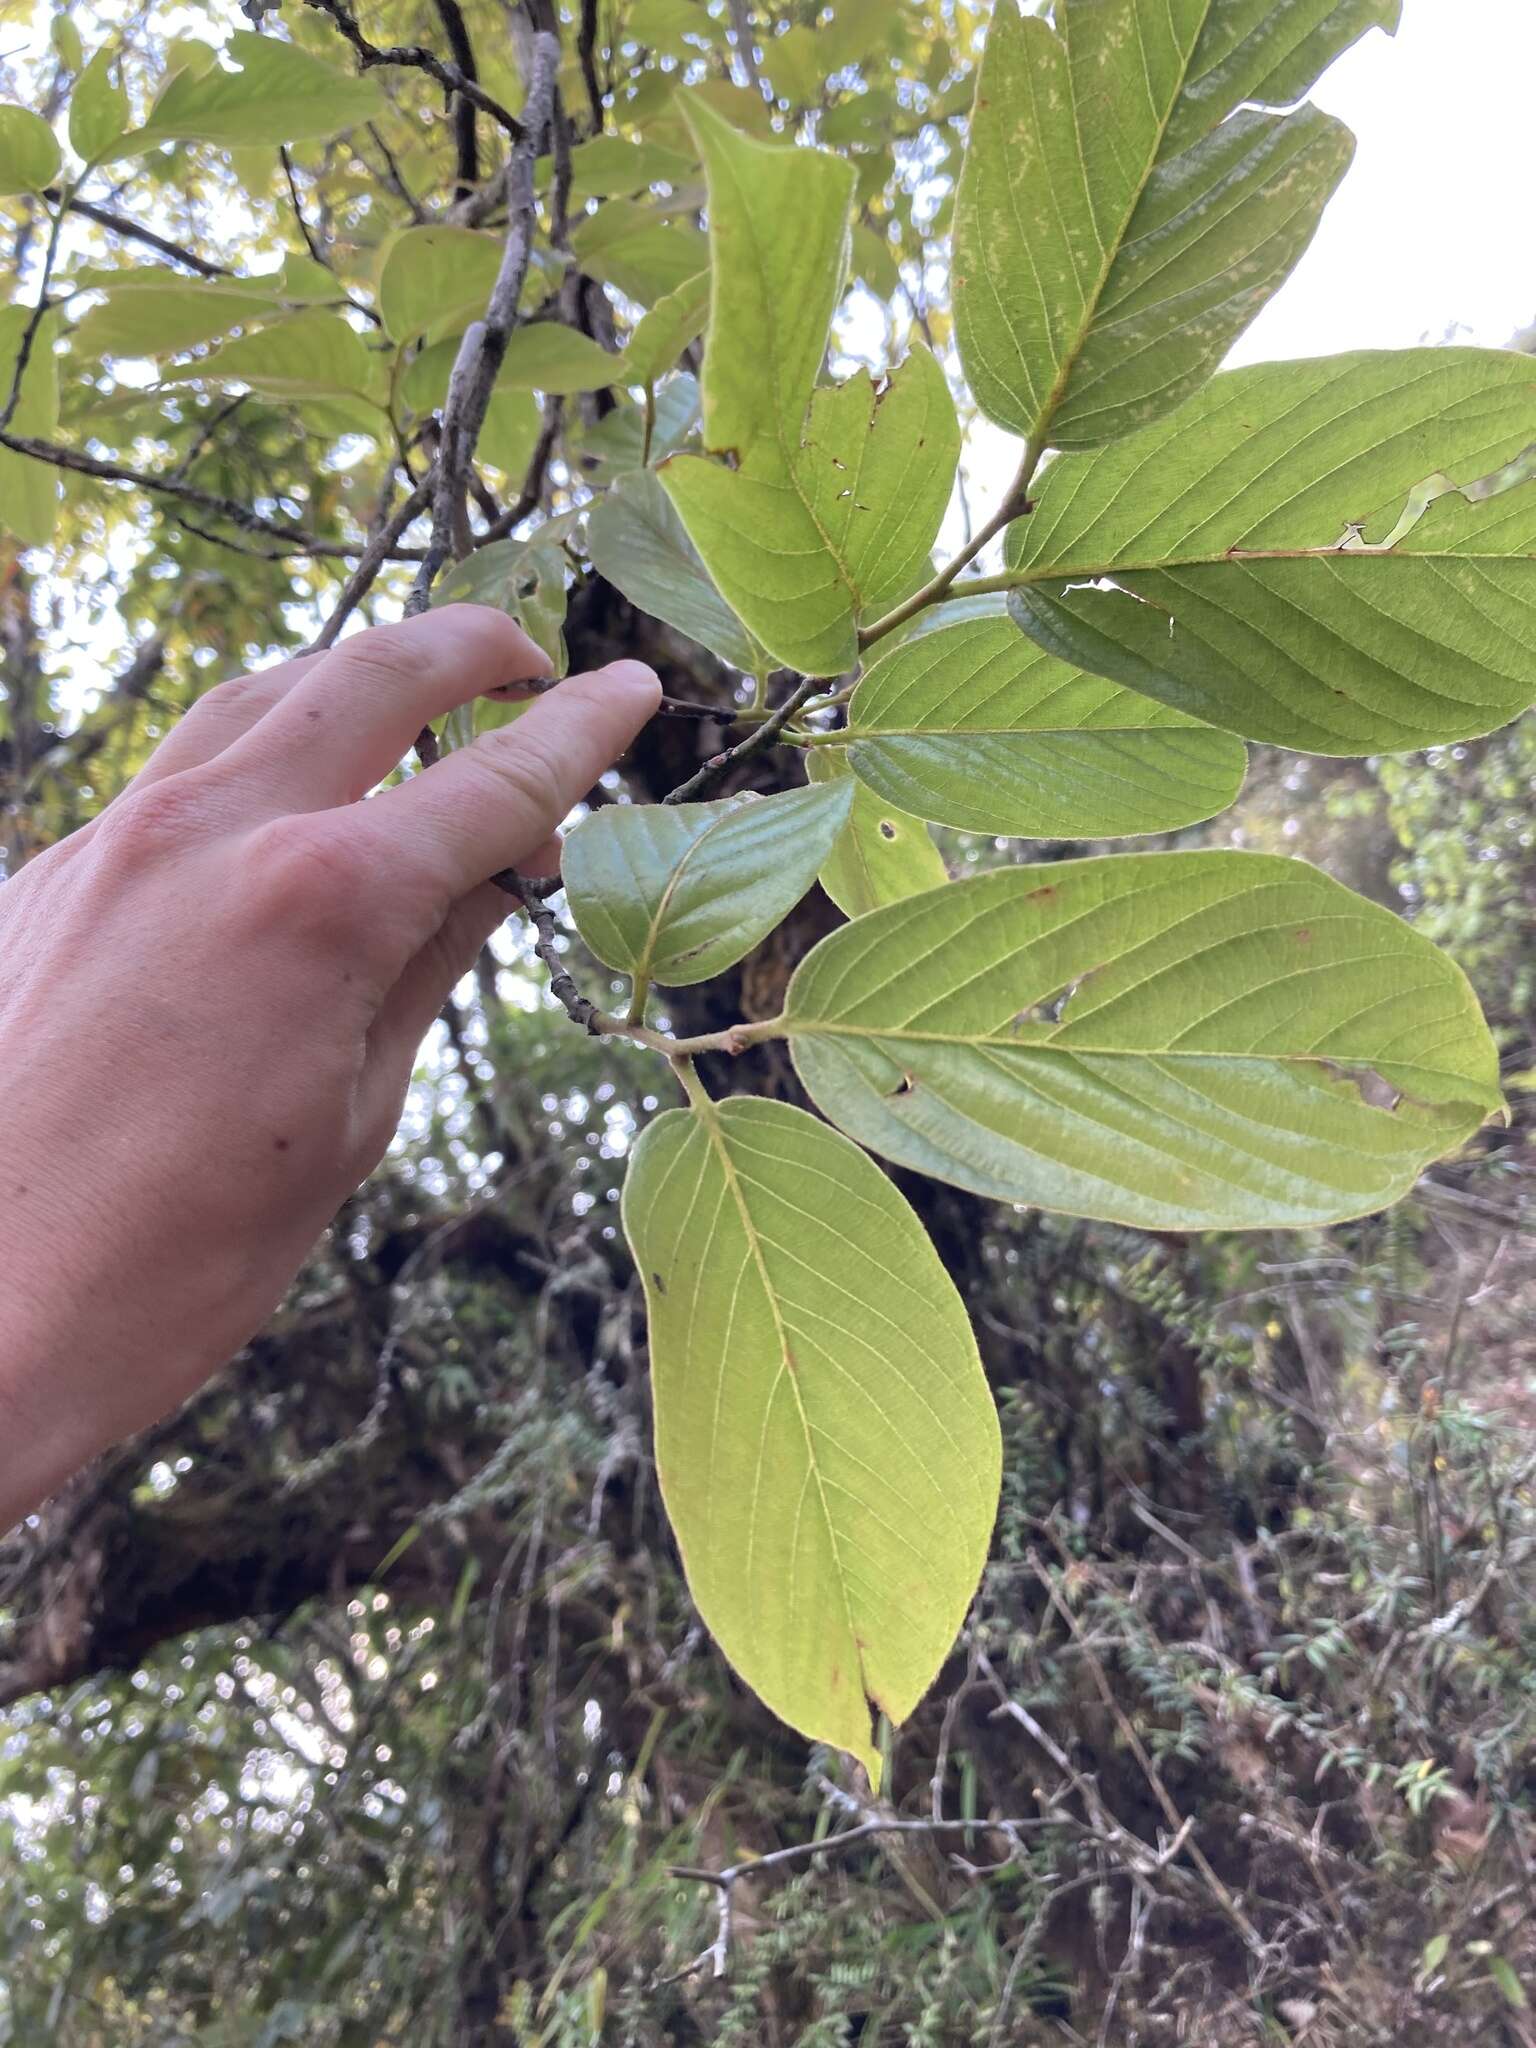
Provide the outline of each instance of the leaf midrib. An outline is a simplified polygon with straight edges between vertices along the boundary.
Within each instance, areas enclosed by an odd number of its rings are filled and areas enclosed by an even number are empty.
[[[1160,161],[1161,150],[1174,114],[1183,99],[1189,80],[1190,66],[1212,13],[1214,0],[1208,0],[1180,70],[1178,87],[1169,99],[1139,181],[1115,229],[1074,340],[1064,358],[1028,438],[1030,445],[1048,446],[1048,429],[1067,395],[1071,379],[1098,318],[1103,297],[1125,243],[1129,227]],[[1081,156],[1081,130],[1070,49],[1065,38],[1053,27],[1063,45],[1063,58],[1072,99],[1073,128],[1078,132]]]
[[[1304,1064],[1365,1067],[1378,1074],[1385,1068],[1410,1069],[1460,1084],[1480,1095],[1479,1084],[1454,1071],[1425,1066],[1417,1060],[1383,1060],[1377,1050],[1265,1052],[1108,1044],[1028,1037],[1015,1033],[952,1033],[913,1030],[902,1026],[866,1026],[818,1021],[803,1022],[788,1014],[782,1020],[783,1036],[838,1036],[865,1040],[892,1040],[904,1043],[989,1047],[1047,1052],[1069,1057],[1081,1056],[1168,1060],[1219,1060],[1274,1064]]]
[[[648,921],[644,944],[638,955],[634,975],[651,979],[655,971],[653,963],[668,912],[678,887],[696,851],[731,818],[737,815],[747,805],[738,803],[715,819],[687,845],[670,872],[653,913]]]
[[[716,1154],[736,1211],[771,1315],[779,1347],[781,1368],[788,1378],[794,1398],[808,1462],[831,1549],[833,1566],[850,1640],[857,1658],[861,1698],[870,1699],[864,1660],[864,1648],[849,1602],[847,1582],[811,1428],[804,1406],[796,1363],[762,1246],[725,1137],[718,1108],[713,1101],[698,1099],[692,1105]]]
[[[1536,561],[1536,550],[1479,551],[1469,548],[1410,549],[1379,550],[1368,547],[1340,547],[1335,544],[1293,549],[1247,549],[1235,544],[1217,552],[1168,556],[1129,562],[1115,558],[1092,562],[1071,562],[1031,568],[1021,567],[1006,572],[1006,587],[1027,588],[1039,584],[1153,573],[1208,566],[1244,566],[1255,561],[1322,560],[1351,563],[1383,563],[1397,561],[1432,561],[1499,562]],[[957,599],[972,594],[962,581],[949,593]],[[988,590],[1000,587],[988,578]]]
[[[835,744],[844,750],[857,742],[903,737],[923,739],[961,739],[984,737],[1044,738],[1142,736],[1150,733],[1209,734],[1228,740],[1235,736],[1191,718],[1187,723],[1151,719],[1142,724],[1097,726],[1075,725],[1032,726],[1020,724],[989,726],[966,724],[951,726],[848,726],[836,735]]]

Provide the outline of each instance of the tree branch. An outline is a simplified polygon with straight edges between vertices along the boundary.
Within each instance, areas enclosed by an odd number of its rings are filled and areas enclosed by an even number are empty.
[[[151,493],[173,498],[233,524],[241,530],[291,542],[296,551],[319,557],[351,560],[365,555],[370,544],[325,540],[287,522],[271,519],[250,509],[244,502],[200,489],[173,476],[160,476],[88,455],[83,451],[38,438],[0,430],[0,447],[75,474],[128,484]],[[422,549],[392,549],[390,559],[421,561]]]
[[[474,103],[461,93],[455,95],[453,105],[457,170],[456,198],[466,197],[479,183],[478,149]],[[436,0],[436,8],[455,63],[466,78],[478,84],[478,70],[466,23],[457,0]]]
[[[456,94],[494,119],[516,143],[524,130],[518,119],[488,94],[456,64],[444,64],[434,53],[420,45],[378,46],[363,36],[356,16],[343,0],[305,0],[307,4],[329,17],[356,53],[362,70],[384,66],[419,69],[435,80],[450,95]]]
[[[591,135],[602,132],[605,116],[602,89],[596,67],[595,55],[598,23],[598,0],[582,0],[577,43],[578,58],[591,112]]]
[[[64,202],[65,210],[82,216],[123,238],[154,249],[163,256],[202,277],[211,279],[236,275],[231,269],[205,258],[148,228],[102,205],[72,195]],[[52,204],[61,198],[58,188],[50,188],[41,195]]]
[[[439,452],[434,466],[431,539],[406,607],[408,616],[427,607],[433,581],[453,553],[462,515],[470,467],[494,386],[518,318],[518,308],[531,254],[535,218],[534,163],[540,138],[551,122],[560,49],[557,37],[542,33],[534,39],[532,66],[523,124],[509,160],[506,183],[508,223],[500,268],[483,319],[470,324],[458,351],[443,412]]]

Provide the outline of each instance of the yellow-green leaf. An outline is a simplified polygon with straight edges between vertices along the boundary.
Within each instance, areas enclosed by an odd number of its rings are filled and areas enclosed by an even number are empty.
[[[793,975],[783,1023],[801,1076],[820,1108],[852,1136],[900,1164],[996,1198],[1152,1228],[1204,1229],[1318,1225],[1383,1207],[1407,1192],[1424,1166],[1460,1145],[1500,1103],[1497,1052],[1461,969],[1397,918],[1301,862],[1250,853],[1200,852],[1131,855],[996,871],[876,911],[819,942]]]
[[[201,359],[168,372],[165,381],[237,382],[270,396],[286,398],[368,397],[374,378],[374,361],[360,335],[340,316],[325,310],[305,311],[273,325],[222,344]]]
[[[1234,800],[1243,781],[1247,757],[1241,741],[1131,691],[1071,667],[1024,639],[1004,614],[947,624],[910,638],[872,665],[853,696],[842,741],[855,774],[882,799],[928,819],[966,831],[1037,838],[1083,839],[1173,830],[1216,814]]]
[[[108,356],[157,357],[173,354],[213,339],[238,325],[268,317],[281,310],[281,300],[253,280],[250,287],[182,277],[166,269],[125,272],[110,286],[106,300],[90,309],[73,332],[76,346],[87,353]]]
[[[58,174],[62,159],[58,143],[49,124],[31,109],[9,104],[0,104],[0,196],[40,192],[52,184]]]
[[[1223,372],[1174,416],[1098,452],[1058,456],[1035,487],[1036,510],[1007,529],[1014,621],[1050,652],[1224,729],[1283,746],[1343,756],[1415,748],[1489,732],[1536,699],[1536,481],[1531,480],[1536,414],[1529,356],[1466,348],[1365,352]]]
[[[46,545],[53,537],[59,501],[59,472],[36,459],[0,449],[0,529],[26,545]],[[58,316],[45,313],[35,335],[9,431],[18,436],[46,439],[54,433],[59,423],[59,380],[55,345]],[[0,309],[0,405],[10,398],[23,337],[33,316],[31,307],[15,306]]]
[[[499,383],[522,389],[536,389],[547,394],[565,394],[602,389],[623,379],[625,369],[623,357],[606,352],[595,340],[573,329],[548,320],[516,328],[511,337],[499,376]]]
[[[69,103],[68,125],[71,148],[88,165],[107,155],[126,132],[131,118],[128,100],[118,76],[118,58],[110,46],[97,51],[74,84]]]
[[[755,671],[766,665],[764,654],[715,588],[664,489],[650,471],[639,469],[620,479],[597,503],[587,520],[588,551],[595,568],[641,610],[668,623],[740,670]]]
[[[1051,19],[997,0],[981,67],[955,214],[952,299],[962,364],[979,405],[996,421],[1036,443],[1078,448],[1102,443],[1169,412],[1199,387],[1297,262],[1354,149],[1348,130],[1310,106],[1273,113],[1299,99],[1329,60],[1376,22],[1394,26],[1401,0],[1057,0]]]
[[[390,337],[403,344],[422,336],[431,341],[461,332],[471,321],[483,315],[502,260],[504,237],[448,225],[407,228],[392,240],[379,276],[379,309]]]
[[[818,875],[821,887],[850,919],[945,883],[949,877],[926,823],[886,803],[871,789],[857,783],[850,816]],[[813,748],[806,757],[810,782],[824,783],[850,774],[844,755],[831,748]]]
[[[771,1709],[805,1734],[853,1754],[879,1784],[870,1706],[901,1723],[933,1681],[963,1619],[984,1562],[1001,1476],[998,1426],[962,1303],[918,1221],[886,1177],[854,1145],[799,1109],[769,1100],[738,1098],[662,1115],[642,1135],[627,1175],[621,1214],[647,1295],[658,1466],[662,1490],[698,1609],[728,1659]]]
[[[853,167],[823,151],[765,144],[739,133],[696,94],[688,94],[683,101],[708,177],[711,263],[711,303],[704,384],[704,433],[707,449],[731,454],[744,465],[763,446],[784,470],[797,442],[825,349],[830,318],[843,282]]]
[[[675,365],[683,349],[703,332],[708,318],[710,286],[708,270],[702,271],[656,302],[636,326],[625,347],[623,356],[625,380],[637,383],[654,383]]]
[[[201,71],[193,64],[176,69],[142,127],[123,136],[111,150],[112,157],[137,154],[166,141],[196,141],[229,147],[327,138],[381,115],[388,104],[378,80],[342,71],[271,35],[235,32],[223,53],[240,67],[233,72],[216,65]]]
[[[866,373],[816,391],[794,448],[783,457],[765,445],[739,470],[688,456],[669,462],[658,472],[703,559],[732,608],[777,659],[806,673],[834,675],[849,667],[857,654],[856,624],[877,615],[926,576],[932,548],[952,487],[959,443],[955,410],[941,369],[920,343],[888,378],[874,379]]]
[[[748,794],[693,805],[605,805],[582,822],[565,841],[562,869],[570,909],[582,937],[599,961],[643,981],[678,987],[707,980],[738,960],[771,931],[809,889],[849,815],[853,789],[846,785],[787,790],[761,798]]]

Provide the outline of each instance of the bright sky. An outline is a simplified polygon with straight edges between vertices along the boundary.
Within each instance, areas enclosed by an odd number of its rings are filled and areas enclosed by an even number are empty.
[[[1503,347],[1515,331],[1536,319],[1536,242],[1532,212],[1532,90],[1536,75],[1536,0],[1405,0],[1402,25],[1392,40],[1372,31],[1330,69],[1310,97],[1357,135],[1357,154],[1302,263],[1234,351],[1235,362],[1439,341],[1454,324],[1458,340]]]

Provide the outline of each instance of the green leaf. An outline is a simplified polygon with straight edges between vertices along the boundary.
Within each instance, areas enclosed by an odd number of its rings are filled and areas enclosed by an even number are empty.
[[[77,79],[69,100],[68,125],[70,145],[76,154],[88,165],[109,154],[128,129],[131,117],[128,99],[118,77],[118,60],[114,49],[105,47],[96,53]]]
[[[1512,2009],[1522,2011],[1528,2009],[1529,1999],[1512,1965],[1502,1955],[1491,1955],[1488,1962],[1489,1974],[1501,1995]]]
[[[281,300],[253,283],[250,288],[224,286],[215,281],[186,279],[166,270],[150,269],[124,273],[113,283],[104,302],[91,308],[73,331],[77,348],[101,356],[158,357],[172,354],[216,338],[233,327],[280,313]]]
[[[712,294],[704,382],[704,437],[710,451],[731,453],[744,465],[762,449],[780,474],[789,467],[824,354],[830,321],[843,282],[853,167],[823,151],[763,144],[735,131],[703,100],[691,93],[681,96],[708,179]]]
[[[1434,1974],[1439,1968],[1449,1951],[1451,1938],[1449,1934],[1441,1932],[1426,1941],[1422,1950],[1420,1974],[1426,1978]]]
[[[881,1759],[871,1738],[870,1705],[900,1723],[931,1684],[964,1618],[984,1561],[1001,1479],[997,1421],[960,1298],[912,1211],[876,1166],[845,1139],[799,1109],[765,1099],[735,1099],[659,1116],[642,1135],[627,1174],[621,1215],[648,1297],[658,1474],[696,1605],[727,1658],[771,1709],[805,1734],[855,1755],[878,1787]]]
[[[924,822],[884,802],[872,790],[855,781],[853,803],[849,818],[817,876],[821,886],[834,903],[850,918],[944,884],[949,879],[944,862]],[[837,750],[816,747],[807,753],[807,772],[812,784],[826,783],[850,776],[845,757]]]
[[[1461,969],[1395,917],[1302,863],[1253,853],[1200,852],[1129,855],[992,872],[874,912],[818,943],[792,977],[783,1021],[801,1078],[821,1109],[852,1136],[898,1163],[992,1197],[1149,1228],[1204,1229],[1318,1225],[1381,1208],[1408,1191],[1423,1166],[1463,1142],[1500,1103],[1497,1052]]]
[[[748,794],[694,805],[605,805],[582,822],[566,840],[562,868],[570,911],[585,942],[600,962],[640,979],[677,987],[707,980],[746,955],[808,891],[850,813],[851,787],[797,788],[762,798]]]
[[[83,45],[78,29],[67,12],[54,12],[49,27],[50,40],[66,71],[78,73],[85,62]]]
[[[664,464],[661,477],[717,587],[754,635],[780,660],[811,674],[840,674],[857,653],[853,609],[835,560],[794,475],[805,419],[843,274],[853,168],[821,151],[765,145],[737,132],[694,94],[682,101],[706,170],[709,194],[711,298],[704,381],[704,438],[709,449],[731,456],[735,469],[687,457]]]
[[[751,474],[685,454],[665,461],[657,472],[713,580],[732,609],[778,661],[807,675],[836,676],[852,665],[858,653],[851,594],[796,481],[788,475]]]
[[[200,73],[194,65],[177,70],[156,102],[144,126],[122,137],[113,156],[137,154],[168,141],[194,141],[230,147],[328,138],[383,114],[389,105],[378,81],[344,72],[273,36],[237,31],[223,52],[241,68],[232,72],[216,66]]]
[[[596,213],[583,218],[571,234],[571,247],[585,272],[615,286],[631,299],[648,304],[680,288],[698,273],[706,261],[707,243],[695,226],[663,218],[654,204],[622,200],[610,201]]]
[[[954,317],[962,364],[977,402],[994,420],[1038,445],[1094,447],[1164,415],[1196,391],[1295,265],[1351,157],[1354,141],[1342,124],[1306,105],[1282,116],[1258,109],[1296,101],[1326,63],[1374,23],[1395,27],[1401,0],[1087,0],[1058,0],[1052,22],[998,0],[981,65],[953,227]]]
[[[60,169],[63,156],[49,123],[29,108],[0,103],[0,196],[40,192],[53,183]]]
[[[690,37],[706,42],[712,39],[715,30],[704,0],[634,0],[625,20],[625,39],[667,54],[695,55],[685,38]]]
[[[648,470],[636,470],[618,481],[596,504],[587,519],[588,552],[596,569],[642,611],[669,624],[738,669],[755,672],[766,663],[763,653],[716,590],[662,486]]]
[[[542,409],[530,392],[498,387],[491,392],[475,452],[520,485],[527,473],[542,426]]]
[[[1243,781],[1247,757],[1240,741],[1097,677],[1084,674],[1025,641],[1003,615],[938,627],[903,643],[872,666],[850,702],[845,738],[853,771],[886,803],[965,831],[1038,838],[1091,838],[1173,830],[1214,815],[1233,801]]]
[[[600,390],[623,379],[625,372],[624,358],[606,352],[598,343],[578,331],[548,320],[519,327],[511,335],[498,382],[515,388],[536,389],[550,395]]]
[[[510,539],[488,544],[468,556],[439,581],[433,596],[434,605],[465,601],[498,607],[517,620],[533,640],[551,657],[557,674],[565,673],[566,659],[563,630],[567,607],[566,564],[561,545],[574,523],[574,514],[547,521],[530,540]]]
[[[223,344],[199,360],[167,372],[164,381],[239,382],[264,395],[283,398],[367,397],[373,381],[374,360],[361,337],[339,314],[313,309]]]
[[[791,471],[848,591],[855,615],[875,617],[926,579],[931,567],[931,552],[952,491],[960,444],[957,414],[943,373],[928,348],[916,342],[903,362],[887,376],[876,378],[866,372],[815,391]]]
[[[851,252],[853,272],[879,297],[888,298],[896,294],[901,282],[896,250],[884,232],[878,233],[861,222],[855,222],[852,233]]]
[[[1009,598],[1013,618],[1047,650],[1213,724],[1282,746],[1340,755],[1416,748],[1482,733],[1502,724],[1536,698],[1536,491],[1515,461],[1533,440],[1532,371],[1528,356],[1469,349],[1419,349],[1274,364],[1222,374],[1174,417],[1097,454],[1060,456],[1038,482],[1035,511],[1009,528],[1005,556],[1019,586]],[[1471,497],[1441,492],[1446,471]]]
[[[457,334],[483,314],[501,265],[504,237],[449,225],[407,228],[392,240],[379,275],[378,301],[387,334],[401,345],[424,335],[430,341]]]
[[[603,419],[583,428],[579,422],[567,422],[567,446],[576,453],[584,479],[600,484],[644,466],[645,426],[641,408],[624,398]],[[655,462],[676,451],[694,436],[699,422],[698,387],[693,377],[685,373],[672,376],[656,388],[650,459]]]
[[[703,332],[708,318],[710,283],[708,270],[702,270],[676,290],[659,299],[636,326],[625,347],[623,356],[625,381],[654,384],[675,365],[684,348]]]
[[[783,33],[764,38],[761,68],[777,98],[795,107],[815,107],[823,97],[825,72],[820,51],[820,32],[802,24],[789,26]]]
[[[48,464],[7,450],[0,450],[0,529],[27,546],[46,546],[53,538],[59,503],[59,472]],[[59,379],[56,353],[57,315],[45,313],[34,339],[9,431],[19,437],[50,438],[59,425]],[[0,308],[0,405],[8,399],[13,385],[22,339],[34,313],[28,306]]]
[[[584,202],[589,199],[634,195],[657,183],[676,185],[696,176],[696,166],[691,157],[649,141],[634,141],[615,135],[599,135],[577,145],[571,152],[571,201]],[[553,172],[546,160],[543,166],[543,182],[549,183]]]
[[[887,379],[864,374],[815,392],[796,446],[782,469],[772,453],[737,471],[690,457],[668,462],[658,472],[720,590],[747,626],[780,661],[811,674],[840,674],[855,658],[857,620],[878,615],[922,580],[951,491],[959,446],[958,424],[946,381],[930,352],[919,343]]]

